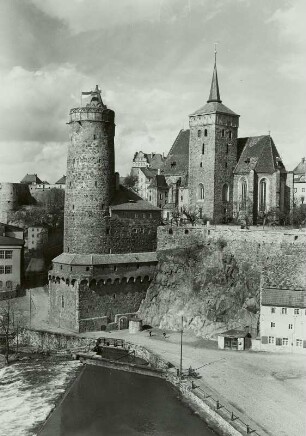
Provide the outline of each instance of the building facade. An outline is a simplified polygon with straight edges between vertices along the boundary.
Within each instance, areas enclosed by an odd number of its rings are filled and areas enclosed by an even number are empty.
[[[0,235],[0,298],[11,298],[16,296],[16,292],[18,288],[21,285],[23,276],[23,249],[24,243],[23,239],[19,239],[11,237],[5,236]]]
[[[49,288],[50,320],[53,324],[75,331],[97,330],[104,329],[116,319],[120,326],[120,320],[117,315],[136,312],[153,276],[157,261],[156,256],[157,228],[161,221],[161,210],[146,201],[135,193],[119,184],[119,176],[114,169],[114,156],[115,114],[102,101],[100,90],[96,87],[91,93],[90,103],[82,107],[71,109],[69,122],[71,142],[68,148],[64,227],[64,253],[54,259],[52,269],[49,273]]]
[[[275,260],[269,268],[265,268],[262,275],[261,292],[260,323],[261,349],[265,351],[271,351],[305,353],[306,351],[306,278],[304,265],[298,257],[294,255],[285,255]]]
[[[294,185],[294,202],[295,206],[301,206],[305,207],[306,203],[305,199],[306,193],[306,165],[305,158],[302,158],[300,163],[297,165],[293,171]]]
[[[48,228],[40,225],[35,225],[33,226],[29,226],[27,230],[27,247],[29,250],[33,249],[35,250],[43,247],[48,241]]]

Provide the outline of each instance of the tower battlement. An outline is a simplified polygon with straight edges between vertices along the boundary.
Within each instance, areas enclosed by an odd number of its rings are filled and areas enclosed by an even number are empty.
[[[115,115],[113,111],[105,106],[86,106],[88,107],[83,107],[71,108],[69,116],[69,124],[74,122],[83,121],[90,121],[105,122],[114,123],[114,119]]]

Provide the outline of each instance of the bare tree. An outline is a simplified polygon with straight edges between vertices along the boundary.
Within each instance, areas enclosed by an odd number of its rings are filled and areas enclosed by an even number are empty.
[[[12,339],[13,335],[14,328],[13,323],[13,319],[14,319],[12,307],[10,300],[7,300],[4,305],[0,307],[0,333],[4,340],[5,358],[6,364],[9,364],[10,344],[10,340]]]

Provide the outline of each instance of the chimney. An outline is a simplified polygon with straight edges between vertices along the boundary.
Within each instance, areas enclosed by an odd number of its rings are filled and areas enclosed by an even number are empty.
[[[119,186],[120,180],[119,174],[117,171],[115,174],[115,190],[117,191],[119,190]]]

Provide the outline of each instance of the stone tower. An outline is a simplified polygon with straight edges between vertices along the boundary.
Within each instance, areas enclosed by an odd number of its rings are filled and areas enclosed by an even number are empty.
[[[103,103],[100,90],[97,85],[95,91],[83,93],[90,96],[90,102],[85,106],[71,109],[69,125],[70,129],[70,143],[68,147],[66,191],[65,206],[64,241],[64,253],[101,254],[110,252],[109,207],[115,191],[114,148],[114,137],[115,133],[114,112]]]
[[[189,152],[189,205],[191,209],[196,208],[200,210],[201,215],[218,222],[223,222],[232,216],[233,186],[233,170],[237,162],[237,139],[239,120],[239,116],[222,104],[219,88],[215,52],[215,61],[211,86],[209,97],[206,104],[198,110],[189,116],[190,133]]]

